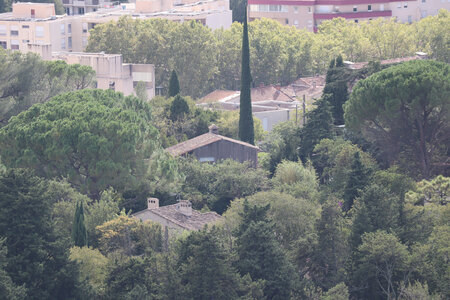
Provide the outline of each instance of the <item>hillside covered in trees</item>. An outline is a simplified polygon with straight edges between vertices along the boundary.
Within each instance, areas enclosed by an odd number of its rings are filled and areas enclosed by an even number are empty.
[[[288,82],[302,74],[327,73],[325,92],[308,112],[303,127],[293,121],[278,123],[271,132],[263,132],[260,120],[254,118],[254,142],[261,150],[257,167],[231,160],[203,163],[192,157],[171,157],[164,148],[207,132],[212,122],[219,126],[221,135],[239,139],[239,113],[206,110],[196,105],[193,99],[212,88],[239,88],[243,26],[235,23],[230,30],[212,31],[193,22],[179,24],[161,20],[144,21],[127,19],[94,27],[88,49],[123,54],[128,62],[155,63],[159,82],[170,87],[168,97],[158,96],[149,100],[136,89],[137,96],[124,96],[113,91],[92,89],[94,74],[91,68],[59,62],[45,62],[35,55],[0,50],[0,299],[347,299],[450,299],[450,164],[450,72],[448,47],[450,27],[448,11],[411,25],[379,20],[357,26],[340,20],[325,22],[316,36],[265,20],[248,23],[250,66],[253,83]],[[175,204],[181,199],[190,201],[194,210],[220,213],[221,220],[198,231],[168,232],[160,223],[139,220],[131,214],[146,209],[148,197],[158,198],[160,206]],[[376,60],[413,54],[417,50],[427,50],[432,58],[382,66]],[[353,72],[343,66],[343,58],[355,61],[375,61]],[[449,30],[435,30],[439,25]]]

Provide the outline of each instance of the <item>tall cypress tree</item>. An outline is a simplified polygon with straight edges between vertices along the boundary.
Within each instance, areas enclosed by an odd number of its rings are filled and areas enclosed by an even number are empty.
[[[176,71],[174,70],[173,69],[169,82],[169,86],[168,95],[169,97],[173,97],[180,93],[180,87]]]
[[[251,97],[251,84],[252,80],[250,68],[250,59],[249,44],[248,35],[247,12],[246,8],[245,13],[243,32],[242,57],[241,82],[240,103],[239,135],[239,139],[243,141],[254,145],[254,127],[252,114]]]
[[[81,247],[86,246],[87,246],[87,231],[84,222],[84,212],[83,205],[81,202],[80,205],[77,203],[76,209],[74,217],[72,232],[72,238],[74,242],[75,246]]]

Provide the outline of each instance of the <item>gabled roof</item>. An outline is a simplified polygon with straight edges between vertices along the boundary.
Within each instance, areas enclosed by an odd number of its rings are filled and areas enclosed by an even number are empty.
[[[241,145],[259,150],[259,148],[251,144],[220,135],[211,133],[209,132],[191,139],[173,146],[166,149],[171,155],[176,156],[182,155],[199,148],[219,141],[224,140]]]
[[[191,230],[200,230],[207,224],[213,223],[223,218],[215,212],[210,212],[202,213],[196,210],[192,209],[192,215],[188,216],[180,212],[177,208],[177,204],[173,204],[156,208],[143,210],[132,215],[134,217],[139,217],[147,214],[152,213],[177,225],[184,229]]]

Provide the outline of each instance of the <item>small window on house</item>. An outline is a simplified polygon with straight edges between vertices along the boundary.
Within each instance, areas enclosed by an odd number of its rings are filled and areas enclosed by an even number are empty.
[[[35,9],[31,9],[31,18],[35,18]]]
[[[298,11],[298,7],[296,6],[294,6],[294,13],[296,13],[297,15]]]
[[[354,22],[357,23],[359,22],[358,19],[355,19]]]
[[[408,3],[406,2],[404,2],[404,8],[407,8],[408,7]]]
[[[10,35],[13,36],[18,36],[19,34],[19,27],[17,26],[10,26]]]
[[[22,25],[23,30],[24,29],[28,29],[29,27],[29,25]]]
[[[68,33],[69,34],[73,33],[72,32],[72,28],[71,24],[69,24],[67,25]]]
[[[72,37],[68,37],[68,48],[71,49],[72,47]]]
[[[109,83],[109,89],[111,90],[115,90],[115,83],[116,82],[112,81],[110,82]]]
[[[380,4],[380,11],[384,11],[384,4]]]
[[[412,23],[412,16],[408,16],[408,23]]]
[[[353,6],[353,12],[357,12],[357,6]]]
[[[82,26],[82,31],[83,33],[87,33],[88,24],[87,23],[83,23]]]
[[[84,15],[84,8],[78,8],[78,14],[83,15]]]
[[[61,49],[66,49],[66,42],[65,38],[62,38],[61,41]]]
[[[19,50],[19,40],[11,40],[11,49],[14,50]]]
[[[289,23],[289,19],[285,19],[285,24],[288,25]]]
[[[87,46],[87,37],[83,36],[85,37],[82,37],[82,46],[83,48]]]
[[[4,48],[2,49],[7,49],[7,42],[5,41],[0,41],[0,47]]]
[[[312,12],[312,8],[310,7],[308,7],[308,13],[311,13]]]
[[[372,11],[372,6],[370,5],[368,5],[368,11]]]
[[[60,27],[60,31],[63,36],[65,33],[65,24],[61,24]]]
[[[397,6],[397,8],[401,8],[402,7],[402,3],[400,1]]]

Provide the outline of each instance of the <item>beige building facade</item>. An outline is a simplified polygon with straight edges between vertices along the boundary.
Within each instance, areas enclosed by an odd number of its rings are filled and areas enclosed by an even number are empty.
[[[135,11],[141,2],[152,2],[143,0],[138,0],[136,4],[132,3],[126,3],[82,15],[55,15],[54,3],[13,3],[12,12],[0,14],[0,47],[6,49],[19,50],[24,52],[28,51],[28,44],[50,44],[53,51],[83,52],[88,43],[89,31],[97,25],[111,21],[117,21],[122,15],[140,19],[163,18],[179,22],[195,20],[214,29],[223,27],[227,28],[231,26],[232,14],[228,7],[228,0],[208,0],[192,3],[176,5],[168,11],[148,12],[145,5],[141,6],[140,12]],[[190,2],[191,0],[184,0]]]
[[[358,22],[370,20],[376,18],[388,18],[395,17],[399,21],[405,23],[416,21],[430,15],[436,15],[439,9],[445,9],[450,10],[450,0],[405,0],[401,1],[387,0],[248,0],[249,6],[249,19],[270,18],[276,20],[285,25],[293,26],[311,31],[316,31],[318,26],[324,21],[338,17],[341,17]]]

